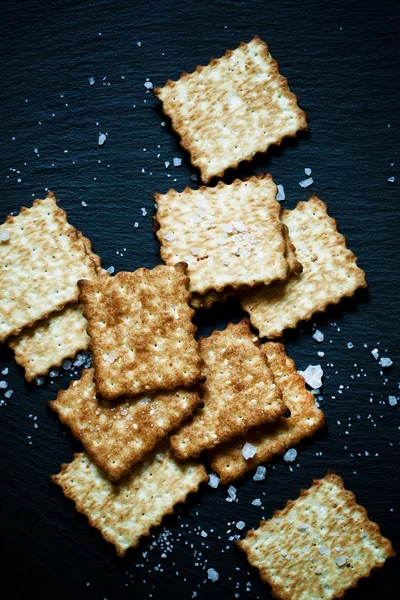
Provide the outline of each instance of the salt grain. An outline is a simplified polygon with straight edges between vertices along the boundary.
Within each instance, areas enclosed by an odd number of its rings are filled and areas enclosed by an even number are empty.
[[[354,346],[355,345],[351,342],[348,342],[347,345],[348,349],[352,349]]]
[[[283,457],[286,462],[292,462],[296,459],[297,455],[297,450],[294,448],[289,448],[285,453]]]
[[[110,274],[113,274],[115,272],[115,268],[112,266],[111,266],[105,270]]]
[[[243,447],[242,449],[242,453],[243,457],[247,460],[251,458],[253,458],[257,451],[256,447],[251,444],[246,442]]]
[[[210,568],[207,570],[208,578],[209,579],[214,582],[218,580],[219,579],[219,575],[217,571],[215,569],[211,568]]]
[[[382,357],[379,363],[381,367],[386,368],[390,367],[393,363],[393,362],[390,358],[386,357]]]
[[[348,557],[341,555],[343,556],[337,556],[335,560],[337,565],[340,567],[344,566],[346,564],[347,558]]]
[[[103,360],[112,364],[115,361],[116,357],[117,356],[111,353],[109,354],[103,354]]]
[[[3,375],[7,375],[9,371],[8,367],[5,367],[4,370],[1,371],[2,376]]]
[[[238,521],[236,524],[236,528],[240,530],[242,530],[245,526],[245,522],[243,521]]]
[[[315,389],[319,389],[322,385],[322,381],[323,371],[320,365],[309,365],[305,371],[298,371],[298,373],[304,377],[305,381],[311,388]]]
[[[148,90],[153,89],[153,85],[151,81],[147,81],[144,83],[144,87]]]
[[[398,401],[396,397],[392,395],[389,395],[388,400],[390,406],[396,406]]]
[[[213,488],[215,489],[218,487],[220,480],[220,479],[216,474],[212,473],[210,475],[209,473],[209,478],[208,485]]]
[[[262,466],[258,466],[256,472],[253,477],[253,480],[256,481],[261,481],[265,479],[266,473],[266,467]]]
[[[8,231],[3,229],[0,232],[0,241],[5,242],[3,241],[8,241],[10,239],[10,235]]]
[[[262,503],[260,498],[257,498],[252,501],[252,505],[257,506],[261,506]]]
[[[299,184],[302,188],[306,188],[313,184],[314,181],[312,177],[310,177],[304,180],[299,182]]]
[[[371,351],[372,356],[373,356],[377,361],[379,357],[379,352],[377,348],[376,348]]]
[[[8,383],[5,381],[0,381],[0,389],[6,389],[8,387]]]
[[[104,144],[107,138],[107,134],[101,133],[99,135],[98,141],[98,145],[101,146]]]
[[[279,184],[277,186],[278,192],[276,198],[277,201],[284,201],[286,196],[285,197],[285,193],[283,185]]]
[[[324,335],[321,331],[317,330],[316,330],[312,337],[318,342],[323,342],[324,340]]]
[[[305,175],[310,176],[312,172],[311,168],[306,168],[304,169]]]
[[[234,501],[236,498],[236,491],[237,491],[235,487],[231,485],[228,489],[228,496],[229,496],[226,500],[230,502]]]
[[[392,176],[388,178],[388,182],[393,183],[395,182],[395,178],[396,177]]]
[[[42,386],[44,383],[45,382],[45,378],[43,377],[36,377],[35,382],[37,386]]]
[[[93,86],[95,84],[95,80],[94,77],[89,77],[89,79],[88,80],[90,85]]]
[[[182,162],[182,160],[183,159],[174,157],[173,159],[173,163],[174,167],[178,167],[181,166]]]

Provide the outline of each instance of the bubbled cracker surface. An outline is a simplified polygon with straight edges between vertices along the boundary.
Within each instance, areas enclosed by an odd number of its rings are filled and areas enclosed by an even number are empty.
[[[11,334],[17,334],[23,329],[49,316],[52,312],[60,310],[68,303],[78,300],[79,292],[77,281],[82,278],[90,278],[95,275],[98,259],[91,251],[90,242],[78,231],[67,222],[66,213],[57,206],[56,199],[52,193],[43,200],[35,200],[31,208],[22,208],[18,216],[14,217],[8,216],[4,224],[0,226],[0,231],[9,233],[9,240],[0,242],[0,342],[5,341]]]
[[[187,289],[188,278],[181,267],[157,266],[154,270],[139,269],[132,273],[122,272],[113,277],[107,274],[101,274],[94,280],[80,282],[81,298],[85,305],[85,316],[88,322],[88,330],[95,371],[95,380],[99,394],[106,399],[113,400],[121,396],[131,396],[159,390],[169,390],[181,386],[189,386],[196,382],[200,374],[201,365],[197,342],[194,338],[196,327],[190,322],[194,312],[188,305],[190,295]]]
[[[275,420],[286,411],[280,392],[275,384],[266,360],[257,343],[257,339],[250,331],[247,322],[243,321],[237,324],[230,323],[224,331],[214,331],[211,336],[200,340],[200,352],[204,362],[203,373],[206,379],[202,387],[204,407],[196,411],[193,420],[174,433],[170,439],[171,448],[178,458],[183,460],[192,456],[198,456],[203,450],[212,448],[219,444],[245,432],[251,427]]]
[[[381,536],[378,525],[370,521],[364,508],[358,505],[353,494],[345,489],[341,477],[329,473],[324,479],[314,481],[309,490],[303,490],[297,500],[288,502],[285,509],[275,512],[270,521],[261,521],[259,529],[247,533],[246,538],[238,543],[239,547],[246,552],[250,564],[259,569],[262,579],[271,585],[273,595],[282,600],[327,600],[341,597],[347,589],[355,586],[360,578],[368,576],[373,568],[382,566],[387,558],[395,554],[389,540]]]
[[[89,337],[86,332],[87,322],[83,315],[83,306],[80,302],[67,305],[62,311],[54,313],[47,319],[39,322],[31,328],[24,329],[18,336],[11,337],[8,343],[15,353],[15,361],[25,369],[25,377],[29,382],[39,375],[46,375],[52,367],[61,366],[63,360],[74,356],[80,350],[87,350],[89,343]]]
[[[283,211],[282,219],[289,229],[290,238],[296,249],[297,257],[303,266],[302,274],[293,275],[285,282],[277,282],[268,287],[263,287],[241,295],[242,308],[249,313],[252,325],[259,330],[260,337],[276,338],[281,336],[284,329],[293,328],[302,320],[309,320],[314,313],[324,311],[328,305],[337,303],[344,297],[351,297],[357,289],[366,287],[365,273],[357,266],[356,257],[346,246],[346,240],[337,230],[336,221],[328,215],[326,206],[317,196],[313,196],[306,202],[300,202],[294,210]]]
[[[221,483],[225,484],[244,475],[248,471],[255,470],[259,464],[270,460],[273,456],[284,452],[312,434],[324,425],[324,416],[322,411],[315,406],[314,395],[306,389],[304,379],[297,371],[294,361],[287,356],[284,345],[277,342],[269,342],[261,346],[266,356],[276,384],[281,391],[283,401],[291,413],[289,418],[280,417],[275,423],[252,430],[241,438],[220,446],[210,457],[210,463],[213,471],[219,474]],[[246,460],[241,453],[245,442],[253,445],[256,449],[255,456]]]
[[[298,106],[296,97],[289,89],[287,80],[279,72],[278,63],[271,57],[267,45],[256,36],[248,43],[241,43],[235,51],[228,50],[222,58],[213,60],[206,66],[200,66],[191,74],[183,73],[178,81],[167,80],[166,86],[153,90],[163,104],[163,110],[171,119],[173,128],[181,138],[181,145],[191,154],[191,162],[200,169],[202,181],[207,184],[213,176],[221,177],[227,168],[236,167],[242,160],[250,160],[258,152],[264,152],[271,144],[279,144],[284,137],[295,135],[298,130],[307,128],[305,113]]]
[[[188,187],[181,193],[171,189],[166,195],[154,194],[158,207],[156,219],[159,225],[157,236],[161,245],[161,257],[168,266],[182,261],[188,264],[187,273],[190,279],[190,291],[202,294],[210,290],[220,291],[229,286],[236,288],[287,278],[289,266],[285,257],[286,251],[285,232],[280,218],[281,208],[276,199],[276,186],[269,174],[250,177],[246,181],[235,180],[230,186],[221,182],[214,188],[202,187],[196,191]]]
[[[178,464],[168,451],[158,449],[132,471],[118,486],[114,486],[103,471],[99,469],[86,453],[76,454],[72,463],[63,465],[60,473],[52,477],[53,482],[61,486],[66,497],[74,501],[76,510],[86,515],[91,525],[99,530],[105,539],[115,545],[118,555],[123,556],[129,547],[136,547],[141,537],[149,535],[151,528],[160,524],[164,516],[172,513],[175,505],[184,501],[189,493],[197,491],[200,484],[209,479],[203,465],[187,462],[183,464]]]
[[[179,426],[182,421],[190,416],[200,401],[198,392],[180,389],[169,392],[155,394],[152,398],[146,397],[132,399],[126,398],[118,404],[96,399],[96,387],[93,380],[94,369],[83,370],[82,378],[71,383],[68,390],[59,392],[55,401],[49,403],[50,407],[58,413],[63,424],[68,425],[75,437],[81,441],[86,451],[100,468],[105,471],[113,482],[117,482],[128,473],[130,469],[158,444],[169,432]]]

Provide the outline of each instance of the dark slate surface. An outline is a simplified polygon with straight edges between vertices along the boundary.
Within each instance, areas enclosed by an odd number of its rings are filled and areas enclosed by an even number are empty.
[[[268,471],[266,481],[257,484],[249,477],[237,485],[239,502],[227,504],[225,490],[205,487],[123,561],[47,479],[80,448],[45,406],[69,380],[67,374],[39,388],[26,385],[8,350],[2,349],[0,367],[10,369],[4,378],[15,393],[0,409],[1,497],[2,597],[57,599],[193,598],[270,598],[272,594],[228,540],[239,519],[251,528],[329,469],[335,469],[400,551],[399,494],[399,408],[388,406],[388,394],[397,395],[400,376],[398,242],[399,173],[397,151],[399,144],[399,4],[386,0],[362,2],[336,1],[186,1],[25,1],[1,3],[0,36],[2,63],[0,153],[1,218],[52,188],[73,224],[91,238],[105,265],[124,271],[159,263],[159,251],[152,232],[153,192],[193,185],[194,172],[169,127],[160,127],[163,120],[158,101],[143,87],[147,77],[156,85],[193,68],[258,33],[266,41],[309,117],[310,132],[238,169],[239,177],[267,169],[285,188],[289,209],[315,191],[325,201],[369,277],[369,291],[314,320],[326,337],[322,345],[313,340],[311,323],[288,335],[288,350],[300,369],[320,361],[325,371],[322,406],[326,414],[329,431],[302,446],[292,469],[279,458]],[[355,599],[398,598],[399,566],[394,559],[345,597]],[[241,315],[234,302],[196,318],[203,334]],[[395,364],[383,372],[370,353],[375,346]],[[306,166],[312,168],[315,184],[306,191],[298,187]],[[217,584],[206,581],[209,566],[220,572]],[[181,168],[164,167],[174,156],[184,158]],[[98,147],[98,132],[108,132],[106,145]],[[251,506],[252,499],[261,497],[264,508]]]

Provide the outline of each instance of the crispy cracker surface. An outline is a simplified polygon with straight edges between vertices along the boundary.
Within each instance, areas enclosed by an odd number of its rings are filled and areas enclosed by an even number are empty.
[[[47,374],[51,368],[61,366],[64,359],[71,358],[80,350],[87,350],[89,343],[89,337],[86,332],[87,322],[83,315],[83,305],[79,303],[68,304],[62,311],[54,313],[47,319],[39,322],[31,328],[24,329],[21,333],[9,339],[8,344],[14,351],[16,362],[25,369],[25,379],[30,382],[38,376]]]
[[[58,207],[55,195],[50,192],[44,200],[35,200],[31,208],[22,208],[18,216],[8,216],[4,224],[0,226],[2,240],[8,233],[9,239],[0,242],[0,342],[4,341],[11,335],[18,334],[23,328],[31,326],[39,320],[47,318],[52,312],[61,310],[67,303],[77,301],[80,293],[76,282],[82,278],[90,278],[95,275],[99,260],[92,252],[90,242],[67,221],[66,213]]]
[[[304,379],[297,371],[294,361],[287,356],[284,345],[277,342],[269,342],[261,346],[266,356],[276,384],[281,391],[283,401],[291,413],[289,418],[280,417],[275,423],[252,430],[243,437],[218,447],[210,457],[211,468],[220,476],[221,483],[225,484],[244,475],[248,471],[254,470],[258,464],[269,461],[274,455],[282,453],[302,440],[312,435],[324,425],[324,416],[322,411],[315,406],[314,395],[306,389]],[[255,456],[246,460],[242,454],[242,450],[245,443],[251,444],[256,450]]]
[[[215,188],[203,187],[196,190],[189,188],[180,193],[172,189],[166,194],[155,194],[154,199],[158,206],[156,218],[159,228],[156,233],[161,245],[161,257],[168,266],[182,261],[188,264],[187,273],[190,279],[189,291],[203,294],[209,290],[221,291],[228,286],[235,288],[286,279],[290,267],[285,257],[286,251],[285,230],[280,219],[281,207],[275,198],[277,189],[270,175],[260,174],[244,181],[237,179],[230,186],[220,181]]]
[[[214,176],[221,177],[227,168],[237,167],[242,160],[250,160],[258,152],[265,152],[271,144],[280,144],[284,137],[295,136],[297,131],[308,128],[305,113],[298,107],[297,98],[289,89],[287,79],[280,74],[277,62],[271,57],[268,46],[256,35],[249,43],[241,43],[235,51],[228,50],[222,58],[214,59],[206,66],[198,66],[192,74],[183,73],[178,81],[168,80],[164,87],[155,89],[154,93],[162,102],[164,112],[171,118],[173,130],[181,137],[181,144],[190,154],[192,163],[200,169],[202,181],[207,184]]]
[[[328,215],[326,206],[317,196],[313,196],[306,202],[300,202],[293,211],[283,211],[282,218],[289,230],[290,238],[296,249],[296,254],[303,266],[302,274],[292,275],[285,283],[277,282],[267,287],[262,286],[240,296],[243,309],[249,313],[252,325],[259,330],[260,337],[276,338],[281,336],[285,328],[294,328],[302,320],[309,320],[315,312],[324,312],[328,305],[337,303],[344,297],[351,297],[357,289],[366,287],[365,273],[357,266],[356,257],[346,246],[346,240],[337,230],[337,222]]]
[[[133,465],[141,460],[172,430],[178,427],[182,421],[191,415],[200,402],[199,394],[195,391],[180,389],[169,392],[155,394],[152,398],[146,397],[131,399],[127,398],[118,404],[96,399],[96,389],[93,379],[94,369],[83,370],[82,379],[72,382],[67,390],[59,392],[56,400],[49,403],[50,407],[58,413],[63,424],[68,425],[75,437],[81,441],[86,451],[100,468],[106,472],[112,482],[117,483],[129,472]]]
[[[378,525],[369,520],[366,510],[356,503],[353,493],[345,489],[342,478],[334,474],[329,474],[320,480],[315,480],[309,490],[302,490],[298,499],[287,503],[286,508],[275,512],[270,521],[261,521],[259,529],[248,532],[244,540],[236,543],[246,553],[250,564],[259,569],[261,578],[270,584],[274,597],[284,600],[328,600],[342,597],[346,590],[356,586],[359,579],[368,576],[373,568],[382,566],[387,558],[395,555],[390,541],[381,535]]]
[[[207,380],[202,386],[204,406],[195,412],[193,420],[174,433],[170,439],[171,448],[177,457],[182,460],[199,455],[203,450],[212,448],[219,444],[245,432],[250,428],[263,423],[274,421],[288,410],[282,401],[280,392],[274,381],[264,354],[260,350],[256,337],[251,333],[247,321],[244,320],[237,324],[230,323],[224,331],[214,331],[211,336],[200,340],[200,352],[204,362],[203,372]]]
[[[143,393],[174,389],[179,386],[189,386],[195,383],[200,376],[201,364],[197,342],[194,338],[196,328],[191,321],[193,311],[188,304],[190,295],[187,289],[188,279],[184,271],[184,266],[171,267],[160,265],[153,270],[139,269],[133,273],[121,272],[113,277],[104,273],[91,281],[80,281],[81,299],[85,305],[85,316],[88,322],[88,330],[95,371],[95,380],[99,394],[105,399],[114,400],[121,396],[133,396]]]
[[[52,481],[61,486],[65,496],[74,501],[76,510],[86,516],[92,526],[98,529],[106,540],[115,545],[118,556],[124,556],[128,548],[136,547],[141,537],[149,535],[151,528],[160,524],[164,516],[172,513],[175,505],[186,500],[187,494],[197,491],[200,484],[208,480],[208,476],[203,465],[190,462],[180,464],[172,457],[169,451],[162,448],[149,455],[145,461],[134,468],[130,474],[117,486],[113,485],[102,470],[98,468],[86,453],[75,454],[74,459],[70,464],[63,464],[60,473],[51,477]]]

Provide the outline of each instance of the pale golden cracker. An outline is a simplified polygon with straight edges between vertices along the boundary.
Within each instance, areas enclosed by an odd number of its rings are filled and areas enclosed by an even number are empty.
[[[277,188],[270,175],[261,174],[242,181],[238,179],[229,185],[221,182],[214,188],[202,187],[196,190],[189,188],[180,193],[171,189],[166,195],[155,193],[154,198],[158,206],[156,218],[159,227],[156,233],[161,245],[161,257],[168,266],[183,261],[188,265],[187,273],[190,279],[189,292],[203,294],[210,290],[220,291],[229,286],[237,288],[286,279],[290,267],[285,257],[286,251],[285,231],[280,219],[281,207],[276,200]]]
[[[324,312],[328,305],[338,303],[343,297],[351,297],[357,289],[366,287],[365,273],[357,266],[356,257],[346,246],[346,240],[337,230],[337,222],[328,215],[326,206],[317,196],[313,196],[306,202],[299,202],[295,209],[282,211],[282,219],[289,229],[290,238],[296,248],[296,253],[303,266],[303,272],[297,275],[293,275],[285,282],[274,283],[270,286],[247,292],[240,297],[243,309],[248,312],[253,326],[259,330],[260,337],[276,338],[281,336],[285,328],[294,328],[302,320],[308,320],[317,312]]]
[[[202,387],[204,407],[196,411],[192,421],[182,426],[170,439],[171,448],[177,457],[182,460],[199,455],[204,450],[213,448],[217,445],[245,432],[250,428],[263,423],[274,421],[288,411],[282,400],[280,390],[275,384],[264,354],[260,350],[257,338],[251,333],[247,321],[244,320],[237,324],[230,323],[224,331],[214,331],[210,337],[201,339],[199,345],[204,364],[203,370],[206,380]]]
[[[192,74],[183,73],[178,81],[168,80],[164,87],[154,89],[154,93],[162,101],[163,111],[171,118],[173,130],[181,137],[181,144],[190,154],[192,164],[200,169],[202,182],[207,183],[215,176],[222,177],[227,168],[236,168],[241,161],[251,160],[256,153],[266,151],[272,144],[280,144],[283,138],[295,136],[298,130],[307,129],[306,115],[298,106],[296,97],[289,89],[287,79],[280,74],[277,62],[271,57],[268,46],[256,35],[249,43],[241,43],[235,51],[227,50],[223,57],[213,60],[206,66],[198,66]]]
[[[164,516],[172,514],[175,505],[185,501],[189,493],[197,491],[200,484],[209,480],[204,465],[188,462],[181,464],[175,461],[170,452],[162,448],[155,451],[142,463],[136,466],[133,470],[118,486],[114,486],[103,471],[99,469],[86,453],[75,454],[73,462],[69,464],[63,464],[60,473],[51,477],[52,481],[61,486],[65,496],[74,501],[76,510],[86,516],[92,526],[98,529],[106,540],[115,545],[118,555],[123,557],[129,548],[137,546],[141,537],[149,535],[151,528],[160,524]]]
[[[95,274],[99,259],[91,251],[90,242],[67,221],[66,213],[58,207],[55,195],[50,192],[44,200],[35,200],[31,208],[22,208],[17,217],[8,216],[4,224],[0,226],[0,277],[0,342],[4,342],[10,335],[18,334],[23,328],[31,326],[38,321],[46,318],[55,311],[59,311],[68,303],[78,300],[79,292],[77,281],[82,278],[92,278]],[[3,240],[8,234],[9,240]]]
[[[276,384],[282,392],[282,398],[284,403],[290,411],[290,418],[280,417],[275,423],[252,430],[243,437],[218,447],[210,457],[210,463],[213,471],[220,476],[221,483],[225,484],[244,475],[248,471],[254,470],[261,463],[269,461],[273,456],[284,452],[304,439],[311,436],[324,425],[324,416],[322,411],[315,406],[314,395],[306,389],[304,379],[297,371],[294,361],[287,356],[284,345],[277,342],[269,342],[261,346],[266,356]],[[256,450],[255,456],[246,460],[242,454],[242,450],[245,443],[251,444]]]
[[[94,369],[83,370],[82,379],[72,382],[67,390],[59,392],[55,401],[49,402],[49,406],[59,414],[62,423],[69,426],[74,436],[81,441],[86,451],[100,468],[104,470],[113,483],[117,483],[129,472],[133,465],[140,461],[172,430],[177,428],[183,420],[189,417],[200,403],[199,392],[181,389],[155,394],[152,398],[146,397],[132,399],[126,398],[118,404],[96,399],[96,387],[93,380]]]
[[[369,520],[366,510],[357,504],[353,493],[345,489],[342,478],[334,474],[327,474],[322,480],[315,480],[309,490],[301,490],[298,500],[287,502],[286,508],[275,512],[269,521],[261,521],[259,529],[249,531],[244,539],[236,544],[246,553],[250,564],[259,569],[261,578],[271,586],[273,595],[281,600],[329,600],[342,597],[346,590],[355,587],[360,579],[369,576],[373,568],[382,567],[387,558],[395,555],[391,542],[382,536],[377,524]]]
[[[160,265],[153,270],[139,269],[132,273],[120,272],[112,278],[109,274],[102,274],[92,281],[80,281],[81,299],[85,305],[85,316],[88,322],[88,332],[91,339],[89,347],[93,355],[93,363],[95,370],[95,380],[99,394],[105,399],[114,400],[122,396],[134,396],[143,393],[174,389],[180,386],[187,387],[194,384],[200,376],[201,364],[197,342],[194,337],[197,328],[190,322],[194,312],[188,305],[190,295],[187,289],[188,278],[185,274],[185,266],[171,267]]]

